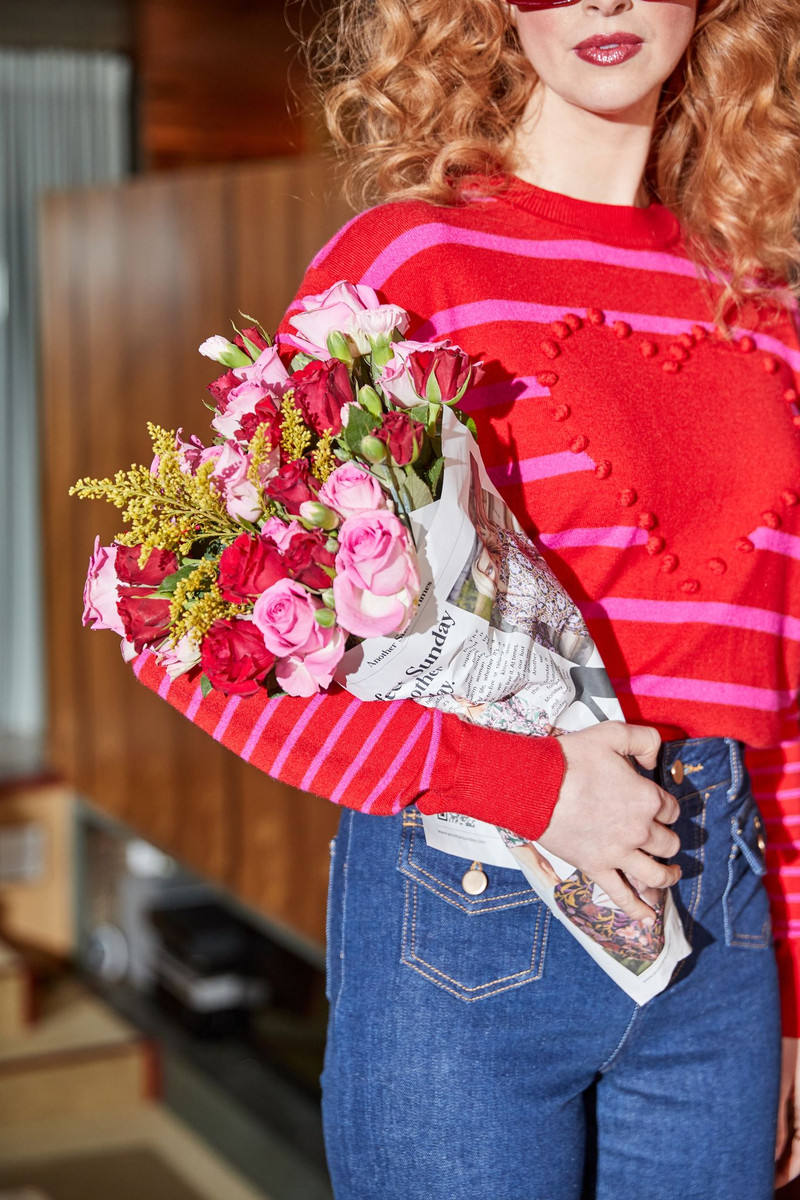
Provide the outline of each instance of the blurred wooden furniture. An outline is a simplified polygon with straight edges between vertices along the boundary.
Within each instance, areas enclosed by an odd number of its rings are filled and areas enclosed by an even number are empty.
[[[319,160],[299,160],[151,176],[116,188],[52,195],[44,203],[42,224],[43,514],[45,553],[51,764],[88,800],[119,818],[146,838],[297,933],[322,944],[328,843],[338,820],[334,807],[274,782],[221,747],[137,683],[121,659],[116,636],[81,628],[81,593],[95,533],[105,545],[118,529],[118,515],[109,505],[68,498],[68,488],[80,475],[104,476],[135,461],[148,461],[147,419],[207,436],[209,415],[201,403],[214,367],[195,350],[207,335],[228,330],[239,309],[257,316],[268,329],[276,326],[314,253],[351,213],[331,191],[330,168]]]

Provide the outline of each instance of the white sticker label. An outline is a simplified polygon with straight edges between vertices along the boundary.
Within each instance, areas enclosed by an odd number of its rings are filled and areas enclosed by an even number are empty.
[[[487,865],[501,866],[521,872],[521,866],[507,848],[496,826],[456,813],[444,813],[431,815],[423,815],[422,819],[427,845],[448,854]]]

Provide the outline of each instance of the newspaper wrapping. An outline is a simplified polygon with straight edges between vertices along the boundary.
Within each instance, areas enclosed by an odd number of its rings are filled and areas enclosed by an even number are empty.
[[[575,731],[607,719],[624,719],[603,663],[579,611],[492,485],[473,437],[446,407],[443,413],[442,441],[445,463],[441,499],[409,514],[419,561],[422,592],[415,615],[402,636],[368,638],[343,657],[336,680],[361,700],[411,699],[487,727],[536,737]],[[513,832],[452,813],[423,817],[427,843],[438,849],[473,861],[520,870],[554,915],[608,974],[636,1003],[643,1004],[667,987],[676,964],[691,952],[670,891],[647,894],[657,916],[654,926],[632,919],[580,870]]]

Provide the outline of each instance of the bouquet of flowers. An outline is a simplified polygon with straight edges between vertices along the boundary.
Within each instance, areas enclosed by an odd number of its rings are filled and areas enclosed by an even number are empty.
[[[262,691],[308,697],[336,682],[363,700],[412,699],[482,725],[533,736],[557,734],[623,715],[582,615],[493,487],[459,401],[483,372],[456,344],[407,341],[409,315],[368,288],[342,281],[319,295],[307,297],[276,346],[253,320],[230,340],[212,336],[199,349],[226,369],[211,385],[214,436],[211,444],[150,424],[154,455],[151,466],[133,466],[109,479],[81,479],[70,490],[82,497],[108,499],[120,509],[127,527],[110,546],[95,545],[85,590],[84,624],[116,631],[127,659],[150,646],[170,676],[199,671],[204,695],[211,689],[242,697]],[[423,817],[427,843],[450,854],[520,870],[559,920],[613,979],[640,1004],[662,991],[689,948],[669,892],[654,896],[655,928],[631,920],[578,869],[509,831],[453,814]]]
[[[118,632],[126,659],[150,645],[172,676],[201,667],[204,688],[246,696],[261,688],[305,697],[329,686],[350,640],[403,633],[418,602],[420,583],[409,513],[435,501],[442,484],[442,412],[446,406],[465,422],[455,406],[482,370],[457,345],[404,341],[409,316],[395,305],[382,304],[373,289],[344,282],[305,302],[305,311],[292,319],[295,333],[284,339],[294,352],[288,371],[265,331],[254,322],[228,339],[216,335],[199,349],[226,369],[208,388],[213,398],[212,444],[149,424],[154,454],[150,467],[135,465],[109,479],[80,479],[70,491],[83,498],[105,498],[121,509],[126,528],[108,548],[95,545],[86,585],[84,623]]]

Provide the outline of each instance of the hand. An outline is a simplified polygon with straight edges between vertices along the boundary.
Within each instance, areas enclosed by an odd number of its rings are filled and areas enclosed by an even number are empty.
[[[654,919],[654,911],[619,872],[623,872],[652,897],[648,889],[663,889],[677,882],[681,875],[680,867],[657,862],[655,857],[668,858],[679,852],[680,838],[666,826],[678,819],[679,802],[655,783],[639,775],[627,758],[631,757],[648,769],[655,767],[661,739],[654,728],[608,721],[559,738],[566,762],[566,774],[549,824],[539,840],[544,848],[572,863],[603,889],[614,903],[636,920]]]
[[[782,1043],[781,1079],[777,1134],[775,1151],[776,1171],[775,1188],[781,1188],[800,1174],[800,1115],[797,1098],[800,1093],[800,1080],[798,1076],[800,1065],[798,1050],[800,1046],[800,1039],[784,1037]]]

